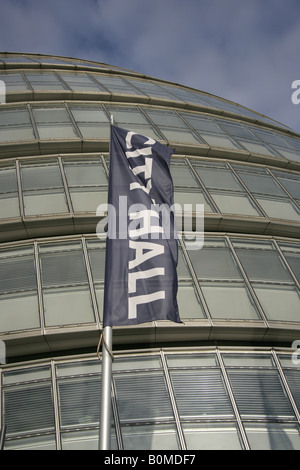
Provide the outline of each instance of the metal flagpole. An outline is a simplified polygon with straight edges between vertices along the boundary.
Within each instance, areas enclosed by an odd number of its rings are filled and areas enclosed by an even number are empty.
[[[99,442],[99,450],[110,450],[111,446],[111,389],[112,367],[112,326],[106,326],[103,331],[102,362],[102,372],[101,395],[100,429]],[[115,124],[114,123],[113,115],[111,115],[111,125]]]
[[[100,427],[99,450],[110,450],[111,432],[111,388],[112,366],[112,356],[111,352],[112,348],[112,326],[106,326],[103,331],[102,361],[102,374],[101,397],[101,404]]]

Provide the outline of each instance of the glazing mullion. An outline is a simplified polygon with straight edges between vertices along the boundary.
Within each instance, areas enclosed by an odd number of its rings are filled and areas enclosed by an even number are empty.
[[[279,372],[280,377],[283,384],[283,386],[287,394],[292,406],[294,412],[299,424],[300,424],[300,413],[297,406],[295,402],[287,381],[283,371],[279,360],[273,348],[271,352],[277,368]]]
[[[34,256],[36,271],[37,284],[38,296],[39,313],[40,319],[40,324],[41,330],[43,337],[45,334],[45,325],[44,308],[42,290],[41,274],[39,260],[38,246],[37,241],[34,241]]]
[[[22,191],[22,187],[20,169],[20,164],[19,160],[16,160],[16,168],[17,184],[19,203],[20,215],[22,220],[24,220],[25,215],[24,210],[24,200]]]
[[[90,264],[86,245],[86,241],[84,237],[82,237],[81,240],[83,252],[84,259],[87,272],[88,282],[91,295],[93,308],[96,320],[97,327],[100,331],[101,326],[100,323],[100,315],[97,304],[94,286]]]
[[[158,126],[154,123],[143,108],[139,106],[136,107],[150,124],[161,137],[162,140],[164,141],[168,140],[163,134],[160,130]],[[154,110],[157,108],[149,108]]]
[[[28,87],[28,89],[32,92],[34,92],[34,90],[32,86],[26,76],[26,75],[23,70],[19,70],[19,72],[24,81]]]
[[[285,256],[280,247],[275,239],[272,240],[272,241],[278,251],[285,268],[286,268],[292,277],[294,281],[298,288],[299,290],[300,288],[300,283],[294,273],[285,257]]]
[[[250,446],[244,428],[239,412],[235,399],[230,383],[225,366],[223,360],[222,356],[218,348],[216,348],[216,353],[220,366],[222,374],[228,394],[233,408],[234,414],[236,418],[241,437],[246,450],[250,450]]]
[[[109,169],[106,162],[105,157],[102,155],[100,155],[100,157],[105,173],[108,181],[109,175]]]
[[[212,325],[212,319],[201,288],[200,284],[198,280],[192,264],[188,255],[187,252],[185,245],[181,238],[179,238],[179,243],[182,249],[182,252],[185,260],[187,264],[189,270],[191,274],[192,280],[195,286],[198,295],[202,304],[204,311],[205,314],[210,324],[211,327]]]
[[[76,122],[70,110],[67,102],[64,103],[68,116],[69,117],[77,135],[80,139],[82,142],[84,139],[80,131],[79,127]]]
[[[240,270],[245,282],[248,289],[261,317],[261,318],[265,323],[268,328],[269,328],[269,324],[267,318],[261,305],[259,301],[248,277],[237,255],[229,237],[225,235],[225,240],[226,240],[230,249],[234,259],[237,265]]]
[[[38,131],[34,116],[32,110],[31,104],[27,104],[27,107],[31,122],[33,128],[33,132],[36,139],[39,140],[40,140],[39,132]]]
[[[54,413],[56,441],[56,444],[57,450],[61,450],[61,441],[60,426],[59,411],[59,407],[58,403],[59,401],[58,396],[58,392],[56,378],[56,373],[55,364],[54,360],[51,360],[51,375],[52,385],[51,383],[52,389],[53,399]]]
[[[166,360],[164,351],[160,352],[161,357],[162,365],[166,381],[166,384],[170,399],[174,415],[175,421],[181,447],[182,450],[186,450],[186,444],[184,434],[181,425],[180,418],[174,393],[172,384]]]
[[[124,448],[120,422],[117,403],[116,398],[116,394],[114,380],[112,380],[111,383],[111,403],[114,420],[115,426],[116,437],[118,445],[119,450],[123,450]],[[101,423],[100,422],[100,416],[99,419],[99,436],[100,434],[100,427]]]
[[[58,72],[54,71],[53,70],[54,75],[59,81],[63,83],[63,84],[66,88],[69,91],[73,92],[73,91],[69,85],[64,80],[59,74]]]
[[[74,211],[72,201],[70,194],[64,169],[64,164],[63,166],[62,160],[60,156],[58,156],[58,164],[62,178],[63,186],[65,193],[67,201],[68,207],[72,217],[74,217]]]
[[[188,158],[187,157],[186,161],[193,175],[196,179],[196,180],[199,184],[205,195],[209,201],[209,202],[215,211],[220,217],[221,215],[221,213],[218,207],[205,186],[202,182],[197,173],[193,167],[192,163],[190,162]]]

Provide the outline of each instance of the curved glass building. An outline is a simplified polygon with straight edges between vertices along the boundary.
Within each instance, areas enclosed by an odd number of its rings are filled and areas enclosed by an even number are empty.
[[[0,53],[0,77],[6,88],[5,103],[0,104],[0,337],[3,354],[0,372],[0,429],[6,429],[4,449],[98,449],[101,383],[101,364],[96,352],[102,325],[102,309],[104,282],[105,232],[96,236],[96,227],[105,215],[95,211],[107,199],[110,119],[112,114],[116,125],[151,137],[175,149],[171,162],[176,202],[182,205],[204,204],[205,245],[199,250],[189,249],[190,232],[183,230],[179,241],[178,296],[182,324],[160,321],[127,328],[115,326],[113,336],[112,445],[117,449],[300,449],[300,362],[296,349],[300,341],[300,308],[299,293],[300,269],[300,135],[278,122],[230,101],[190,88],[105,64],[69,58],[29,54]]]

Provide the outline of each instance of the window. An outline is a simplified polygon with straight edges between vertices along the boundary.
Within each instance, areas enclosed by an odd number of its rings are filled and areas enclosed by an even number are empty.
[[[0,331],[4,332],[28,329],[38,328],[40,324],[38,303],[36,273],[33,252],[33,248],[24,248],[5,250],[2,251],[0,259]]]
[[[233,149],[240,149],[240,146],[230,137],[219,127],[217,123],[212,120],[208,117],[196,115],[185,113],[180,113],[183,117],[196,131],[209,146],[214,147],[219,147]]]
[[[150,118],[158,127],[161,131],[167,140],[174,142],[194,144],[198,145],[202,143],[200,139],[196,135],[180,118],[174,111],[170,111],[156,110],[146,109],[147,114]]]
[[[20,216],[19,202],[18,198],[18,194],[17,181],[15,168],[0,168],[0,217],[1,219],[17,217]]]
[[[31,140],[35,139],[35,138],[29,115],[27,108],[23,107],[21,108],[16,108],[10,109],[4,108],[0,110],[0,142],[11,141],[22,141]]]
[[[49,140],[54,139],[71,139],[78,138],[78,136],[65,107],[59,105],[55,107],[41,107],[33,106],[32,109],[33,114],[36,124],[40,139],[45,139]]]
[[[80,131],[84,139],[101,139],[109,137],[109,127],[108,118],[103,109],[100,105],[79,106],[70,103],[70,109]]]
[[[80,243],[75,242],[70,244],[60,245],[40,245],[39,249],[44,308],[45,312],[45,325],[49,327],[70,324],[90,323],[95,321],[88,282],[88,278]]]
[[[138,108],[134,107],[120,107],[106,106],[110,114],[113,115],[114,121],[117,125],[124,128],[142,135],[151,137],[155,139],[161,139],[161,137],[147,119]]]
[[[84,162],[79,162],[67,160],[64,161],[64,168],[72,201],[73,208],[75,212],[91,212],[96,213],[97,207],[101,204],[107,202],[107,178],[102,164],[99,158],[97,159]]]
[[[21,177],[23,193],[25,216],[33,216],[47,214],[56,214],[68,212],[68,208],[61,175],[59,167],[56,162],[48,162],[50,163],[38,164],[22,164],[21,169]]]
[[[34,91],[38,91],[42,90],[44,91],[49,90],[47,91],[54,90],[66,90],[67,88],[56,75],[52,72],[35,72],[31,73],[26,71],[25,75],[27,79],[32,87]]]

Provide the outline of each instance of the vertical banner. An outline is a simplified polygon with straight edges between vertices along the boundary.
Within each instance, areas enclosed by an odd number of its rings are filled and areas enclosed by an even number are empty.
[[[178,253],[177,238],[174,220],[173,201],[173,185],[169,165],[173,151],[155,140],[115,126],[111,126],[110,158],[108,204],[108,231],[106,253],[104,306],[104,326],[117,326],[138,324],[158,320],[170,320],[181,324],[177,302],[177,259]]]

